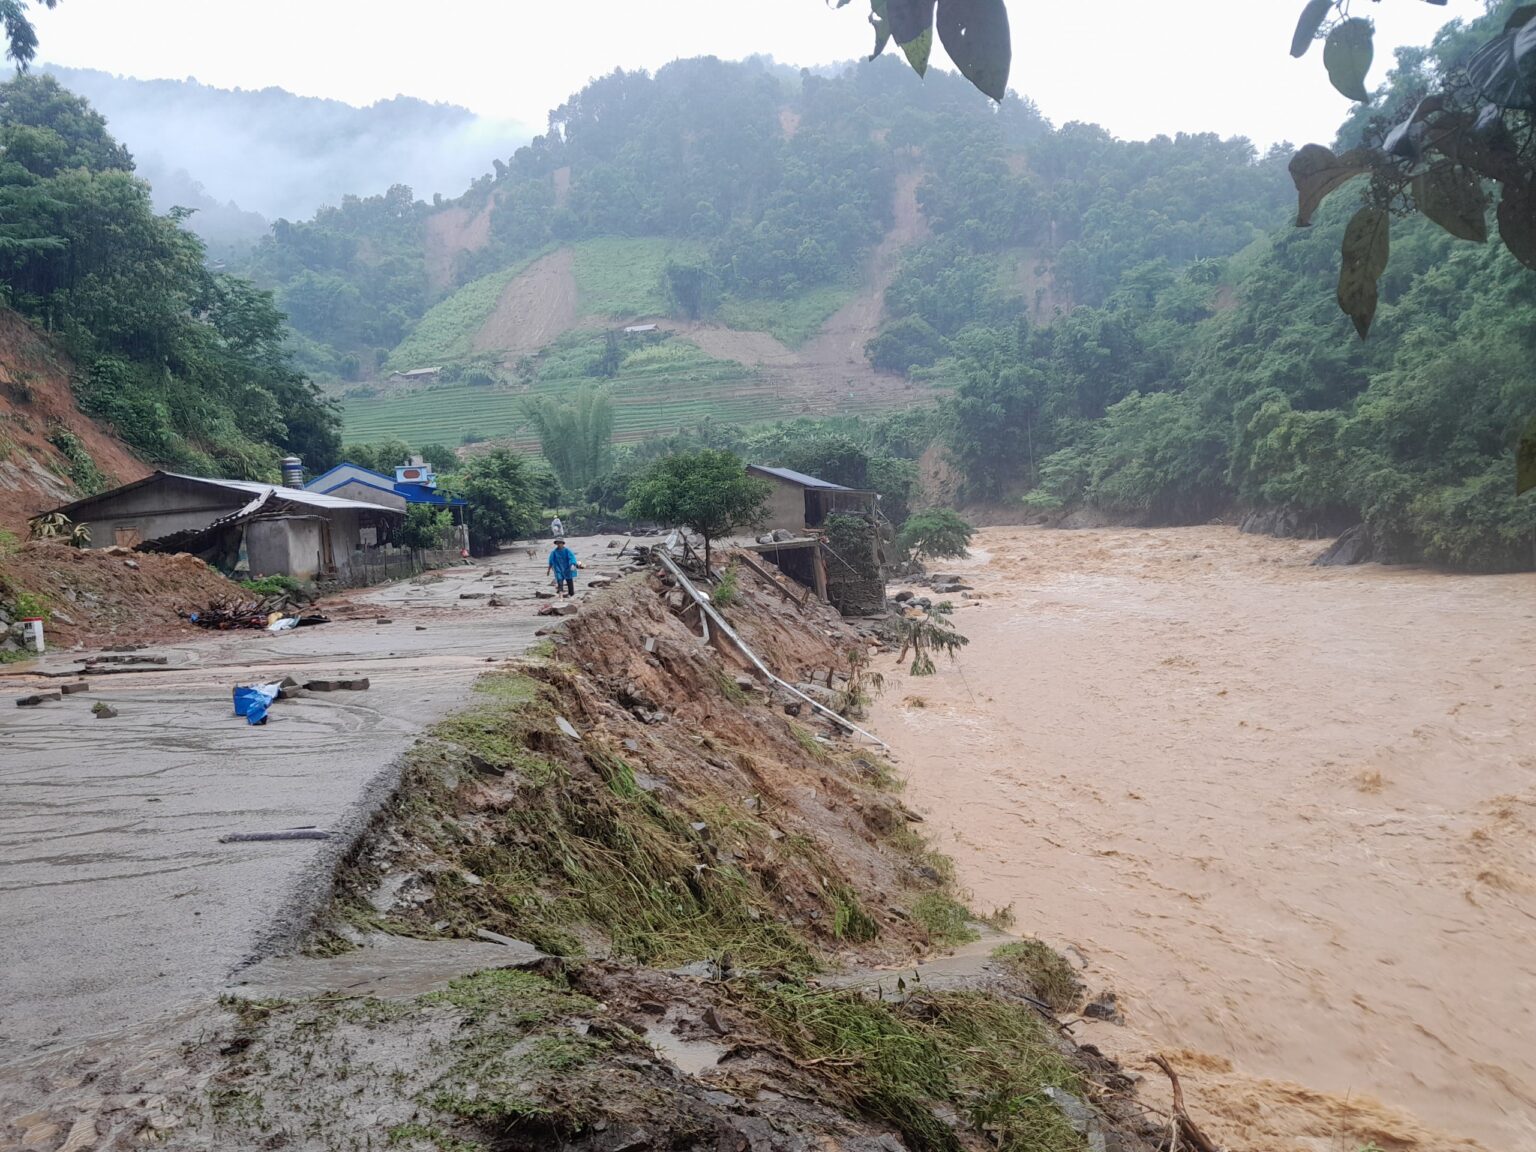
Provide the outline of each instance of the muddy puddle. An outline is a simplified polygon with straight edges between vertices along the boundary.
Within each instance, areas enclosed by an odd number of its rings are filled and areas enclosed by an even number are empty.
[[[1312,569],[1316,543],[1272,540],[1215,527],[1164,531],[987,529],[973,558],[953,565],[975,589],[955,615],[971,646],[935,677],[914,680],[890,667],[873,723],[898,753],[912,803],[983,911],[1012,905],[1019,925],[1082,961],[1089,988],[1117,990],[1129,1026],[1082,1022],[1076,1034],[1134,1059],[1163,1050],[1184,1070],[1193,1110],[1225,1144],[1253,1152],[1350,1152],[1372,1141],[1385,1148],[1536,1150],[1536,575],[1473,577],[1380,567]],[[1143,1063],[1154,1099],[1162,1085]]]

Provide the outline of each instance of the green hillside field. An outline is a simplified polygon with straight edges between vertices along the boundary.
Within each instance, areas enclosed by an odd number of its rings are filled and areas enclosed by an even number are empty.
[[[520,438],[525,432],[522,404],[533,395],[562,395],[585,385],[605,385],[614,392],[617,435],[620,440],[633,440],[700,422],[705,417],[747,424],[790,414],[787,405],[757,371],[733,362],[713,359],[683,339],[631,340],[617,374],[609,380],[590,374],[604,347],[604,335],[585,331],[566,335],[541,356],[532,382],[491,387],[452,383],[394,395],[347,398],[343,403],[344,440],[363,443],[401,436],[411,443]]]

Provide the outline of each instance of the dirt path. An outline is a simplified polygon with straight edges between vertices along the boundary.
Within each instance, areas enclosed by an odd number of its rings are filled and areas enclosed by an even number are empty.
[[[502,351],[513,357],[536,353],[575,325],[579,317],[577,286],[574,271],[574,251],[569,248],[562,248],[537,261],[510,282],[503,291],[495,309],[474,338],[474,350],[479,351]]]
[[[1395,1150],[1476,1147],[1436,1134],[1405,1116],[1509,1152],[1536,1150],[1536,677],[1536,576],[1462,577],[1400,569],[1318,570],[1307,565],[1317,545],[1241,536],[1227,529],[1052,531],[1003,527],[982,532],[975,559],[955,565],[977,589],[956,615],[972,645],[928,681],[900,677],[877,709],[876,728],[901,754],[910,796],[983,910],[1013,904],[1021,927],[1084,959],[1088,986],[1118,991],[1131,1027],[1084,1022],[1077,1034],[1121,1051],[1164,1050],[1189,1073],[1188,1093],[1217,1136],[1243,1152],[1349,1152],[1371,1141]]]

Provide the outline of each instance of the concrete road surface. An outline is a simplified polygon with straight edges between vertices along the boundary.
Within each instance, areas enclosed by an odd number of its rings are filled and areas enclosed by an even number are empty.
[[[505,552],[492,563],[449,570],[438,583],[398,584],[354,596],[355,618],[277,634],[250,631],[215,633],[150,650],[170,657],[166,668],[89,677],[90,691],[35,708],[16,708],[12,699],[62,682],[0,675],[0,1064],[139,1025],[217,994],[239,966],[292,944],[305,911],[323,894],[334,860],[394,784],[400,755],[422,731],[463,702],[475,677],[493,661],[521,654],[547,619],[536,616],[535,588],[546,588],[545,545]],[[232,713],[232,686],[282,678],[368,677],[371,689],[276,703],[266,726],[252,727]],[[328,841],[220,843],[221,835],[305,827],[334,832]],[[604,537],[571,542],[591,576],[618,568]],[[494,609],[460,595],[495,590],[508,606]],[[41,670],[67,670],[79,654],[53,654]],[[90,708],[101,700],[120,710],[116,719],[95,719]]]

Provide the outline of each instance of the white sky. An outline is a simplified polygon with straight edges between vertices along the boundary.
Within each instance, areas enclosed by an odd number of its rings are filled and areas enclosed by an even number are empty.
[[[194,78],[219,87],[277,87],[362,104],[400,94],[461,104],[483,115],[542,128],[547,111],[589,79],[618,67],[653,69],[675,57],[710,54],[733,59],[760,52],[797,65],[851,59],[873,46],[865,0],[835,11],[822,0],[433,0],[63,0],[57,10],[36,12],[43,61],[146,78]],[[1350,105],[1327,84],[1319,45],[1300,62],[1287,54],[1301,0],[1009,0],[1014,50],[1011,87],[1034,100],[1053,121],[1093,120],[1126,138],[1184,130],[1246,135],[1259,144],[1329,140]],[[1441,22],[1481,12],[1479,0],[1451,0],[1444,8],[1414,0],[1356,1],[1356,11],[1377,21],[1377,56],[1372,81],[1382,78],[1397,45],[1426,43]]]

